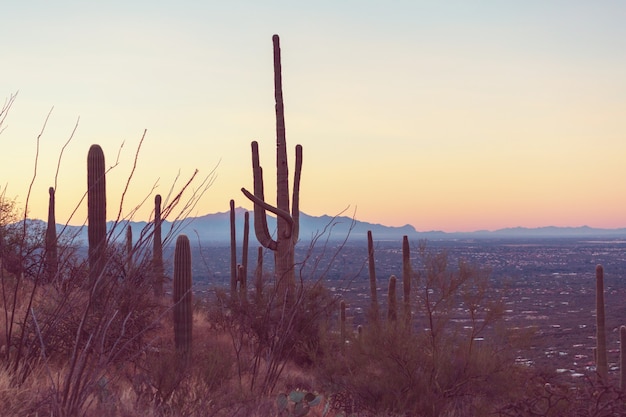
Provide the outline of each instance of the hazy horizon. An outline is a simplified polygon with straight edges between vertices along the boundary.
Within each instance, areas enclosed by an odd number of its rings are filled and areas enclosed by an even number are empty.
[[[274,202],[275,132],[271,34],[281,36],[287,143],[292,166],[295,144],[303,144],[304,152],[300,209],[311,215],[356,213],[358,220],[392,226],[412,225],[416,230],[469,231],[522,227],[626,228],[625,168],[626,54],[626,4],[572,1],[504,3],[455,1],[440,3],[420,1],[287,4],[250,2],[204,3],[186,0],[173,4],[111,1],[104,4],[87,4],[63,0],[53,4],[37,1],[11,4],[3,9],[4,98],[19,92],[0,134],[4,157],[0,175],[6,196],[24,203],[33,174],[37,138],[51,108],[55,106],[40,141],[39,163],[29,205],[30,217],[47,219],[48,188],[54,184],[59,155],[80,116],[73,142],[63,152],[57,190],[57,222],[65,223],[86,190],[86,155],[91,143],[102,145],[108,166],[120,161],[107,177],[109,217],[114,218],[144,129],[148,130],[122,213],[127,215],[148,198],[134,218],[149,220],[154,193],[166,196],[179,172],[181,183],[198,167],[201,177],[216,168],[217,178],[192,215],[227,211],[229,199],[251,210],[239,188],[252,188],[250,141],[259,140],[267,201]],[[86,213],[85,202],[70,223],[82,224]]]

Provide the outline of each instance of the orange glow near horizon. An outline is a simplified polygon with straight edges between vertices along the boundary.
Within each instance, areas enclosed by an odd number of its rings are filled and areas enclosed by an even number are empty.
[[[250,141],[259,140],[267,201],[274,202],[275,140],[271,34],[281,34],[287,139],[291,163],[297,142],[305,148],[300,209],[311,215],[355,214],[358,220],[396,226],[411,224],[418,230],[467,231],[513,227],[571,226],[626,227],[625,165],[626,57],[623,51],[625,5],[571,1],[564,15],[564,5],[537,3],[462,6],[405,2],[393,8],[369,3],[343,9],[325,1],[279,9],[252,4],[245,11],[229,4],[220,6],[183,1],[174,6],[149,4],[150,14],[117,1],[77,9],[64,0],[37,10],[18,4],[6,11],[5,38],[12,40],[4,51],[5,96],[20,91],[0,130],[4,158],[0,168],[1,186],[6,195],[24,204],[33,175],[38,136],[49,110],[55,107],[40,139],[38,165],[28,207],[30,217],[47,218],[47,187],[57,184],[57,219],[79,225],[85,221],[85,201],[69,221],[85,191],[85,157],[92,142],[103,146],[108,166],[108,217],[115,220],[142,132],[148,130],[122,209],[122,218],[150,219],[154,193],[167,196],[199,168],[201,179],[215,169],[215,182],[189,215],[225,212],[232,197],[239,206],[251,208],[239,188],[252,188]],[[64,152],[57,172],[61,151],[80,115],[75,136]],[[80,23],[81,36],[67,29]]]

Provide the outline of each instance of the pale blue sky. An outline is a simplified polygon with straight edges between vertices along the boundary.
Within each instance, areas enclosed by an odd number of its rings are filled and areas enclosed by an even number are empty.
[[[80,126],[60,169],[58,192],[60,221],[66,219],[86,187],[85,160],[89,145],[99,142],[111,164],[124,140],[121,164],[108,178],[110,207],[119,196],[143,128],[148,130],[127,212],[136,205],[159,177],[159,191],[165,194],[179,169],[187,176],[196,168],[207,174],[219,161],[218,178],[198,208],[198,214],[227,210],[230,198],[250,208],[238,188],[251,186],[250,140],[259,139],[269,199],[273,196],[274,126],[271,35],[281,35],[288,147],[303,144],[305,161],[302,189],[302,210],[310,214],[337,213],[347,206],[356,207],[359,220],[396,225],[411,223],[419,230],[478,230],[510,226],[579,225],[626,227],[625,151],[626,145],[626,3],[577,1],[315,2],[118,2],[26,1],[4,6],[0,24],[2,43],[2,94],[20,91],[0,137],[3,148],[0,178],[9,195],[24,199],[32,171],[35,139],[51,106],[55,107],[41,143],[40,165],[30,212],[35,217],[46,217],[47,189],[52,183],[59,153],[80,115]],[[148,217],[149,207],[139,216]]]

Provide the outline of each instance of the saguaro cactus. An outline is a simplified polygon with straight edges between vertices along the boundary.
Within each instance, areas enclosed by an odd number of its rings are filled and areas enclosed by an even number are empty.
[[[279,293],[291,299],[295,285],[294,256],[294,248],[298,239],[299,223],[299,192],[302,161],[302,149],[301,145],[296,145],[296,161],[291,212],[290,210],[289,181],[287,157],[281,68],[280,47],[278,34],[273,36],[276,126],[277,162],[277,203],[276,208],[265,202],[262,169],[259,162],[258,142],[252,142],[252,158],[254,189],[254,195],[242,187],[242,191],[254,204],[254,223],[256,237],[263,246],[274,251],[275,259],[275,279]],[[277,215],[277,233],[274,241],[268,229],[266,215],[267,210]]]
[[[408,236],[404,235],[403,238],[402,254],[403,264],[402,274],[403,288],[403,307],[404,319],[407,329],[410,329],[411,323],[411,276],[410,251]]]
[[[341,300],[340,305],[340,337],[342,350],[343,350],[345,345],[346,339],[346,304],[344,300]]]
[[[88,239],[89,285],[93,290],[96,297],[102,285],[101,280],[106,261],[106,191],[105,160],[103,150],[99,145],[95,144],[89,148],[87,163],[88,173]]]
[[[248,261],[249,239],[249,213],[247,210],[244,214],[244,229],[243,233],[242,254],[242,259],[241,268],[239,268],[239,279],[240,287],[242,295],[242,300],[246,302],[247,296],[247,279]]]
[[[604,280],[603,265],[596,265],[596,330],[597,334],[596,365],[596,370],[599,377],[603,383],[607,383],[608,371],[606,343],[605,317],[604,294]]]
[[[620,328],[620,388],[622,392],[626,392],[626,326],[621,325]]]
[[[235,202],[231,198],[230,203],[230,209],[231,257],[230,261],[231,275],[230,287],[231,289],[231,296],[234,300],[237,295],[238,283],[239,285],[239,291],[241,294],[241,300],[245,301],[247,297],[247,280],[248,258],[249,230],[249,213],[247,210],[244,214],[244,225],[242,251],[242,260],[241,264],[237,264],[236,227],[236,217]]]
[[[133,242],[132,229],[130,223],[126,229],[126,273],[127,277],[131,277],[133,266]]]
[[[236,237],[235,216],[235,206],[234,201],[232,198],[230,201],[230,245],[231,252],[230,263],[230,270],[231,274],[230,281],[230,290],[232,299],[236,299],[237,291],[238,272],[237,263]]]
[[[257,301],[261,301],[263,294],[263,254],[264,250],[262,246],[259,246],[257,256],[257,266],[255,270],[255,281],[256,297]]]
[[[389,322],[395,322],[397,319],[397,310],[396,289],[396,285],[397,279],[395,275],[391,275],[389,280],[388,291],[388,312],[387,317]]]
[[[155,296],[162,297],[164,293],[163,287],[164,281],[163,251],[162,246],[162,225],[161,210],[162,198],[160,194],[155,195],[155,212],[154,225],[153,248],[153,288]]]
[[[370,285],[371,299],[371,318],[374,322],[378,320],[379,314],[379,310],[377,296],[377,291],[376,272],[375,267],[374,248],[372,232],[369,229],[367,233],[368,255],[368,265]]]
[[[56,230],[55,207],[55,189],[52,187],[49,188],[49,204],[48,219],[45,242],[45,269],[47,282],[51,282],[55,278],[58,268],[58,258],[57,239]]]
[[[190,241],[186,235],[179,235],[176,241],[174,264],[174,283],[173,294],[174,330],[175,346],[178,353],[184,357],[188,357],[191,351],[192,335],[192,278]]]

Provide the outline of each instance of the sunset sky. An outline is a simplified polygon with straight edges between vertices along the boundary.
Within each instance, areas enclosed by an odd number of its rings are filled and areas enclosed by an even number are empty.
[[[148,130],[123,210],[128,214],[145,199],[157,180],[156,192],[166,195],[180,170],[181,181],[199,168],[201,177],[216,169],[215,182],[194,210],[194,216],[227,210],[232,197],[239,206],[252,208],[239,189],[252,187],[250,141],[259,140],[267,200],[274,203],[275,131],[271,37],[275,32],[281,36],[287,139],[291,168],[296,143],[305,148],[300,208],[309,215],[336,214],[347,208],[358,220],[397,226],[411,224],[418,230],[469,231],[519,226],[559,226],[626,227],[626,2],[558,1],[262,1],[22,1],[3,6],[0,19],[1,93],[5,99],[18,92],[1,132],[0,188],[23,204],[33,175],[37,137],[49,112],[54,107],[40,141],[39,163],[30,203],[30,217],[46,219],[48,188],[54,184],[59,155],[80,116],[75,137],[63,154],[57,185],[57,222],[66,222],[86,189],[86,157],[90,144],[101,144],[111,166],[121,149],[119,164],[107,177],[109,217],[113,219],[143,131]],[[134,220],[148,220],[152,207],[151,198]],[[81,208],[70,223],[82,224],[87,209]]]

